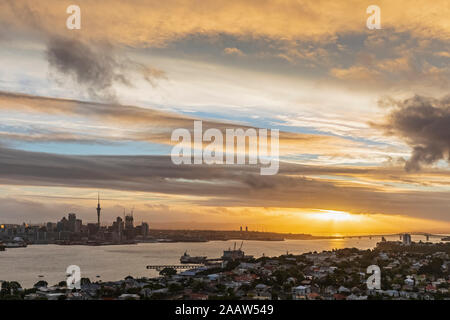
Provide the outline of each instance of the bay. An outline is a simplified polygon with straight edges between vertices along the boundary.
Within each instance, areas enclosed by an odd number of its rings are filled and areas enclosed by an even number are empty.
[[[69,265],[76,265],[80,267],[82,277],[86,277],[93,281],[114,281],[123,279],[129,275],[136,277],[153,277],[158,276],[157,270],[146,270],[146,265],[162,265],[179,264],[179,258],[186,251],[192,256],[206,256],[210,258],[219,258],[227,248],[233,248],[235,242],[239,248],[241,241],[211,241],[199,243],[141,243],[134,245],[91,246],[31,245],[25,248],[8,249],[0,254],[0,280],[11,281],[17,281],[25,288],[32,287],[38,280],[44,280],[53,285],[66,279],[66,270]],[[308,252],[347,248],[369,249],[375,247],[380,238],[372,236],[372,239],[366,238],[329,239],[311,240],[261,241],[245,241],[242,248],[246,255],[252,255],[256,257],[267,256],[278,256],[286,253],[299,254]],[[413,241],[425,240],[425,236],[412,236]],[[398,240],[398,237],[387,237],[387,240]],[[439,241],[438,237],[429,239],[434,242]]]

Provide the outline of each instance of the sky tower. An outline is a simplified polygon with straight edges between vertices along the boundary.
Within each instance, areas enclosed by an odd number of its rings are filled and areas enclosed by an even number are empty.
[[[98,221],[98,227],[100,230],[100,214],[101,210],[99,196],[99,192],[98,195],[98,204],[96,209],[97,213]]]

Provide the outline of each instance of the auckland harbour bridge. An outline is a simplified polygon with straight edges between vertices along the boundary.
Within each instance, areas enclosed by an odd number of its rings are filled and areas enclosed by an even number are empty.
[[[407,234],[417,236],[423,236],[424,240],[428,241],[431,238],[444,238],[449,236],[447,235],[434,234],[422,232],[405,232],[403,233],[388,234],[370,235],[364,235],[346,236],[342,236],[342,238],[348,238],[346,239],[353,238],[360,238],[358,239],[367,238],[371,239],[373,238],[394,237],[398,237],[400,240],[404,234]]]

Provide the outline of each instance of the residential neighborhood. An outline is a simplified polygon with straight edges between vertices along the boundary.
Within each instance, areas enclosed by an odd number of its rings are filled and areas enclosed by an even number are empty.
[[[52,285],[40,280],[33,288],[23,289],[18,282],[2,282],[0,299],[51,300],[67,299],[72,300],[127,300],[156,299],[179,300],[376,300],[450,300],[450,243],[413,243],[407,246],[397,242],[380,242],[373,250],[343,249],[319,252],[313,252],[297,255],[287,253],[278,257],[265,257],[230,260],[221,264],[207,265],[177,273],[176,269],[166,268],[160,271],[160,277],[136,279],[128,275],[124,280],[110,282],[92,282],[86,278],[81,278],[81,289],[68,289],[65,281]],[[368,289],[367,280],[370,274],[366,272],[369,265],[378,265],[381,271],[381,289]]]

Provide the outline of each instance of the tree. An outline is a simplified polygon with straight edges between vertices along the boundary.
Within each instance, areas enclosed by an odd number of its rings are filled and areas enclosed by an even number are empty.
[[[284,270],[277,270],[272,274],[276,279],[277,284],[282,285],[286,280],[289,276],[287,272]]]
[[[192,286],[192,289],[194,292],[198,292],[206,289],[206,284],[204,282],[200,281],[195,281]]]
[[[442,276],[443,273],[441,267],[443,262],[442,259],[438,258],[434,258],[430,263],[421,267],[418,271],[419,274],[431,274],[437,276]]]
[[[35,288],[42,287],[47,287],[48,285],[48,283],[46,281],[42,280],[39,281],[35,284],[34,285]]]
[[[163,269],[159,272],[160,275],[167,276],[171,276],[176,274],[177,273],[176,269],[167,267]]]
[[[11,281],[10,284],[10,289],[16,290],[22,288],[20,284],[16,281]]]
[[[171,283],[168,288],[169,292],[174,293],[178,292],[182,290],[183,290],[183,286],[177,283]]]

